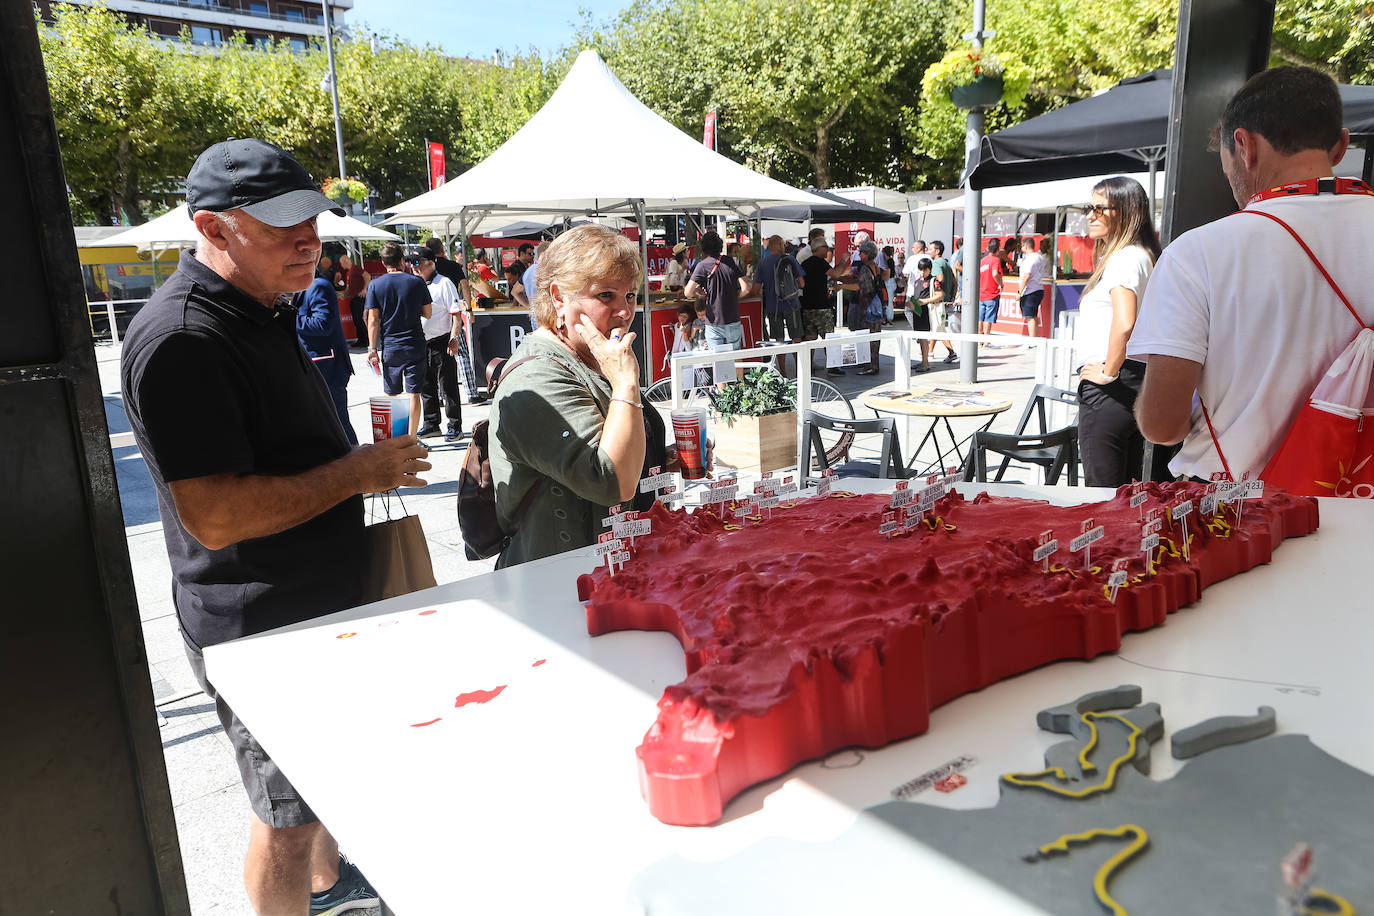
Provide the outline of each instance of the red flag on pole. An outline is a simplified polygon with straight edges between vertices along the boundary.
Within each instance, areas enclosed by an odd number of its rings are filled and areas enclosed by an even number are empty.
[[[703,140],[703,144],[712,150],[716,150],[716,129],[717,113],[715,109],[710,109],[706,114]]]
[[[445,165],[444,148],[442,144],[430,141],[427,145],[430,182],[430,190],[445,184]]]

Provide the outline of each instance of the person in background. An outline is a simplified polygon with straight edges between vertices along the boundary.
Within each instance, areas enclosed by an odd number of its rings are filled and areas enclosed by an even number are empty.
[[[674,336],[671,348],[665,355],[662,368],[666,371],[670,364],[671,356],[676,353],[687,352],[697,349],[695,337],[698,332],[696,325],[696,312],[692,303],[682,302],[677,305],[676,320],[674,327]]]
[[[956,277],[957,283],[954,300],[962,305],[963,299],[962,285],[964,281],[964,256],[963,241],[961,237],[955,236],[952,240],[953,250],[950,261]],[[951,321],[949,330],[953,333],[959,333],[957,326],[957,321]]]
[[[1132,413],[1145,375],[1145,364],[1127,357],[1127,348],[1152,270],[1161,249],[1150,213],[1150,204],[1144,188],[1132,178],[1113,176],[1095,185],[1090,206],[1086,208],[1089,237],[1095,241],[1095,268],[1084,287],[1074,331],[1075,357],[1079,362],[1079,445],[1087,486],[1118,487],[1141,477],[1144,440]],[[1168,479],[1166,449],[1156,449],[1152,480]]]
[[[644,410],[638,383],[640,370],[633,348],[635,334],[629,330],[643,273],[637,245],[610,228],[584,224],[560,235],[544,253],[533,300],[540,329],[525,336],[508,364],[491,406],[490,459],[499,523],[511,536],[496,565],[499,569],[596,543],[610,506],[624,503],[626,509],[645,510],[653,504],[654,493],[639,493],[638,482],[652,466],[669,472],[679,469],[675,448],[665,448],[664,422],[656,409]]]
[[[823,338],[835,330],[835,307],[830,295],[829,280],[837,272],[829,260],[830,250],[823,236],[813,238],[810,248],[813,253],[801,263],[802,279],[801,321],[806,340],[815,340]],[[846,375],[845,370],[838,367],[831,367],[826,370],[831,375]]]
[[[931,331],[931,309],[942,300],[942,294],[936,286],[932,274],[932,263],[928,257],[915,258],[914,254],[912,260],[918,270],[909,277],[906,292],[906,314],[911,329],[915,331]],[[931,368],[929,360],[931,341],[927,339],[918,340],[922,363],[917,371],[926,372]]]
[[[709,231],[700,238],[703,259],[695,266],[683,294],[690,298],[701,298],[705,300],[707,320],[705,339],[709,349],[724,350],[742,349],[743,331],[738,304],[739,298],[747,294],[750,288],[749,280],[742,276],[735,261],[722,255],[723,241],[715,231]]]
[[[1035,239],[1029,235],[1021,240],[1022,255],[1019,265],[1019,304],[1021,313],[1027,324],[1028,335],[1033,338],[1038,336],[1038,325],[1039,309],[1044,296],[1043,284],[1047,274],[1047,262],[1045,256],[1039,252]]]
[[[872,241],[865,241],[858,247],[859,260],[839,287],[850,292],[848,299],[848,325],[852,331],[866,329],[872,333],[880,333],[882,325],[882,305],[879,293],[882,282],[882,272],[876,263],[880,251]],[[856,371],[857,375],[874,375],[878,373],[879,354],[877,345],[870,346],[870,362]]]
[[[673,248],[672,255],[665,268],[664,284],[667,289],[674,292],[681,292],[686,285],[690,275],[686,267],[687,244],[679,241]]]
[[[340,276],[343,281],[343,288],[340,294],[342,307],[347,309],[352,318],[355,336],[353,346],[365,348],[367,346],[366,325],[364,315],[364,294],[370,279],[362,267],[354,263],[348,254],[344,254],[339,257]]]
[[[477,249],[474,255],[474,260],[471,266],[471,273],[479,279],[494,287],[497,277],[491,265],[490,256],[486,249]]]
[[[517,259],[504,267],[503,272],[507,285],[507,294],[516,304],[527,309],[531,307],[526,288],[523,284],[522,280],[527,268]]]
[[[236,756],[252,812],[243,879],[249,902],[258,913],[304,913],[377,905],[378,897],[354,865],[341,861],[334,838],[206,676],[203,648],[352,608],[365,601],[361,572],[369,563],[362,494],[425,484],[417,475],[430,468],[423,449],[411,435],[354,447],[347,441],[320,373],[303,356],[290,311],[280,299],[311,286],[320,247],[315,216],[335,207],[304,167],[283,150],[260,140],[244,138],[217,143],[200,154],[185,179],[187,206],[198,236],[195,250],[183,253],[176,271],[133,318],[121,352],[121,389],[135,439],[157,492],[177,619],[193,674],[213,707]]]
[[[426,343],[426,370],[421,392],[421,407],[423,422],[418,434],[422,438],[443,433],[445,441],[454,442],[462,436],[461,398],[457,378],[457,365],[450,345],[454,323],[460,326],[464,303],[452,281],[439,273],[431,251],[427,248],[421,248],[415,259],[416,272],[427,284],[432,304],[432,314],[424,319],[423,327]],[[447,426],[441,430],[441,405],[448,421]]]
[[[1001,256],[1004,274],[1016,274],[1018,269],[1021,241],[1019,237],[1013,237],[1009,236],[1002,241],[1001,250]]]
[[[359,441],[348,417],[347,385],[354,372],[341,322],[338,302],[331,278],[322,274],[318,274],[307,290],[293,294],[292,305],[296,312],[296,332],[301,344],[322,376],[329,390],[339,421],[350,444],[357,445]]]
[[[943,241],[935,240],[928,245],[932,263],[932,285],[942,293],[942,299],[931,306],[930,322],[931,326],[930,330],[937,333],[944,333],[950,331],[951,315],[957,327],[957,316],[962,307],[958,299],[958,281],[955,269],[944,256],[945,248]],[[953,363],[957,358],[957,354],[950,341],[946,339],[941,341],[947,350],[944,363]]]
[[[489,308],[506,299],[496,287],[496,274],[491,268],[488,252],[484,249],[477,249],[469,270],[469,286],[474,297],[473,302],[476,308]]]
[[[806,244],[800,247],[795,255],[799,263],[803,263],[816,253],[818,245],[826,244],[824,228],[814,227],[809,230]]]
[[[431,237],[424,243],[433,256],[435,268],[440,275],[449,279],[459,291],[462,299],[466,302],[470,301],[470,291],[466,273],[461,265],[445,256],[445,247],[443,241],[436,237]]]
[[[418,431],[422,410],[421,397],[426,369],[426,349],[421,320],[431,318],[432,306],[428,286],[422,279],[402,269],[405,261],[401,244],[387,241],[381,248],[381,258],[387,273],[371,283],[368,289],[365,306],[369,338],[368,363],[383,376],[383,391],[390,396],[410,395],[409,433],[414,434]]]
[[[777,271],[789,271],[798,282],[798,293],[800,288],[801,269],[793,257],[785,253],[781,236],[773,235],[767,241],[766,254],[759,262],[754,273],[753,291],[762,291],[766,335],[773,340],[801,340],[804,335],[798,312],[800,295],[784,300],[779,298],[777,286]]]
[[[535,245],[529,242],[525,242],[518,246],[516,261],[520,264],[522,272],[534,264],[536,257]]]
[[[536,288],[539,262],[544,252],[551,243],[547,240],[541,240],[528,254],[530,260],[521,277],[521,284],[525,296],[529,303],[527,307],[530,311],[530,327],[532,331],[537,329],[538,325],[532,304],[533,292]]]
[[[1138,322],[1127,344],[1127,355],[1149,363],[1136,411],[1141,431],[1155,443],[1183,443],[1170,468],[1178,474],[1209,480],[1214,472],[1257,478],[1279,449],[1316,386],[1361,328],[1292,237],[1266,217],[1245,213],[1220,219],[1179,235],[1164,252],[1150,278]],[[1240,207],[1277,216],[1289,224],[1350,299],[1364,325],[1374,325],[1374,298],[1368,293],[1369,240],[1374,237],[1374,199],[1363,182],[1340,182],[1333,174],[1349,147],[1339,86],[1324,72],[1302,67],[1280,67],[1259,72],[1240,87],[1223,110],[1215,141],[1222,170]],[[1271,194],[1273,189],[1291,186],[1306,193]],[[1340,479],[1329,495],[1342,496]]]
[[[1003,279],[1003,263],[999,256],[1000,244],[997,238],[991,238],[987,243],[987,252],[979,263],[979,292],[978,333],[986,335],[990,334],[997,317]]]
[[[897,277],[900,271],[896,259],[894,247],[889,245],[881,248],[881,260],[890,266],[884,280],[884,288],[886,295],[884,301],[884,316],[883,325],[891,326],[895,317],[894,304],[897,286]]]

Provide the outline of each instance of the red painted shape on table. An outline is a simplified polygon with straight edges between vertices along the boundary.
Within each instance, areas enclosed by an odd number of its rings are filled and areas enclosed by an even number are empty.
[[[436,609],[430,609],[419,612],[419,616],[425,616],[434,614],[437,612]]]
[[[1268,561],[1283,538],[1308,534],[1319,525],[1316,501],[1275,491],[1247,502],[1243,532],[1212,530],[1196,512],[1186,521],[1193,538],[1190,562],[1168,554],[1148,579],[1139,547],[1140,522],[1127,485],[1110,501],[1069,508],[1017,498],[944,496],[930,513],[946,522],[887,537],[877,533],[877,520],[890,508],[888,495],[841,495],[800,501],[765,524],[727,531],[728,512],[651,509],[652,535],[636,539],[633,559],[611,579],[602,566],[577,580],[591,635],[627,629],[672,632],[684,648],[688,677],[663,692],[656,721],[638,749],[641,790],[656,818],[674,825],[705,825],[720,819],[725,804],[748,786],[784,773],[796,764],[849,746],[876,747],[926,731],[931,708],[999,680],[1062,658],[1088,658],[1120,648],[1123,633],[1158,626],[1172,611],[1196,601],[1204,587]],[[1038,531],[1073,531],[1090,514],[1107,532],[1092,548],[1100,571],[1044,571],[1032,558]],[[1201,496],[1205,484],[1146,484],[1152,506]],[[1111,559],[1130,557],[1130,579],[1112,604],[1104,593]]]
[[[455,707],[459,708],[471,704],[485,704],[499,695],[505,690],[507,685],[501,685],[491,690],[478,690],[461,694],[456,698]]]
[[[425,722],[415,723],[412,724],[411,727],[423,727],[434,724],[442,719],[442,717],[436,717],[436,718]]]
[[[539,659],[532,663],[532,667],[538,667],[546,663],[547,659]]]
[[[948,794],[958,789],[967,784],[967,778],[960,774],[956,773],[934,784],[933,788],[939,792]]]

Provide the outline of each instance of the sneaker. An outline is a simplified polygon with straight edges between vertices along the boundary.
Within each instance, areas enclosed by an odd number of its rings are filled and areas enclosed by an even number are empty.
[[[957,356],[955,352],[951,351],[943,360],[944,363],[952,363],[957,360]]]
[[[461,438],[463,434],[461,428],[456,424],[450,424],[444,434],[444,440],[448,442],[456,441]]]
[[[345,912],[379,906],[380,897],[356,866],[351,863],[341,860],[339,870],[339,879],[334,886],[322,893],[310,895],[310,916],[334,916]]]
[[[876,375],[880,371],[876,368],[870,367],[868,368],[864,368],[857,370],[857,375]]]
[[[828,375],[835,376],[843,376],[847,375],[844,369],[836,367],[831,367],[826,370]]]
[[[422,438],[440,435],[442,431],[438,425],[426,425],[418,431],[417,436]]]

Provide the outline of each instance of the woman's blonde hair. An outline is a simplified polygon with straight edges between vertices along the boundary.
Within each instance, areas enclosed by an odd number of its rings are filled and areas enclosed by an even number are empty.
[[[556,283],[565,294],[580,290],[595,280],[633,281],[638,286],[644,273],[638,247],[626,237],[607,227],[592,224],[577,227],[565,232],[551,243],[538,262],[536,289],[530,292],[534,317],[541,327],[554,328],[557,323],[557,307],[550,293],[550,286]]]
[[[1143,248],[1149,253],[1152,263],[1157,260],[1161,252],[1161,246],[1153,222],[1150,201],[1142,185],[1134,179],[1118,175],[1099,182],[1093,189],[1093,193],[1103,195],[1111,212],[1117,214],[1110,222],[1107,236],[1096,241],[1094,251],[1095,267],[1082,291],[1086,293],[1095,287],[1100,280],[1111,256],[1121,249],[1135,245]]]

